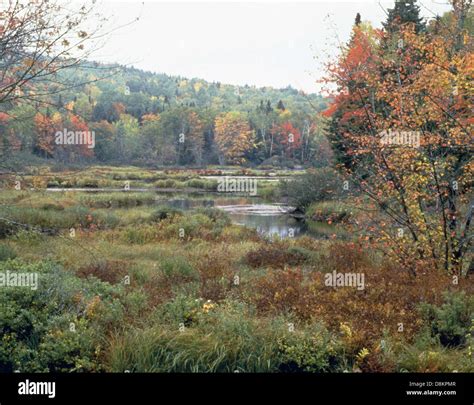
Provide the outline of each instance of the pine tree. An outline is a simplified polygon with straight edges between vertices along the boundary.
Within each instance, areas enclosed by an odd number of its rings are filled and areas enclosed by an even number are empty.
[[[361,17],[360,13],[357,13],[356,16],[355,21],[355,25],[358,26],[360,25],[361,21]]]
[[[270,100],[267,100],[266,108],[265,111],[267,115],[273,111],[273,108],[272,108]]]
[[[383,25],[386,31],[390,33],[398,32],[400,26],[408,23],[412,23],[415,25],[415,29],[417,33],[424,30],[426,28],[425,24],[420,16],[420,9],[415,0],[396,0],[394,8],[388,10],[388,16],[387,20]]]

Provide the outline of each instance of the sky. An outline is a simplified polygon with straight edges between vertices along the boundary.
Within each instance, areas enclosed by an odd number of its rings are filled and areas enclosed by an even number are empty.
[[[289,86],[308,92],[317,92],[321,89],[316,81],[324,75],[323,66],[326,61],[337,54],[340,45],[348,40],[356,13],[360,13],[363,21],[369,21],[378,28],[385,19],[387,9],[393,7],[394,1],[335,1],[277,2],[273,1],[249,2],[197,2],[128,1],[124,2],[104,0],[99,5],[101,13],[108,17],[110,26],[122,27],[110,33],[101,48],[94,53],[93,58],[101,62],[115,62],[150,71],[237,85],[271,86],[278,88]],[[434,0],[419,0],[422,17],[431,17],[449,10],[448,1]]]

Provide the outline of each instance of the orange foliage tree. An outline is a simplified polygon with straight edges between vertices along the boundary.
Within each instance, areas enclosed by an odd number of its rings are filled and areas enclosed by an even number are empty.
[[[300,130],[292,125],[292,123],[286,121],[278,125],[274,125],[271,130],[271,132],[276,142],[277,146],[278,147],[274,149],[280,149],[281,154],[289,157],[294,158],[297,152],[301,148],[302,144],[302,139]]]
[[[245,160],[244,157],[245,152],[249,151],[253,145],[254,131],[251,129],[247,120],[241,112],[228,112],[217,116],[215,122],[215,140],[219,150],[219,158],[221,165],[226,162],[235,163],[241,163]]]
[[[472,255],[468,252],[473,238],[471,227],[474,204],[472,188],[474,169],[472,158],[473,146],[473,124],[471,108],[474,91],[472,80],[474,69],[472,47],[472,37],[463,25],[467,11],[466,2],[455,2],[451,20],[443,24],[433,23],[426,31],[417,33],[413,24],[402,25],[397,33],[373,30],[369,25],[359,24],[354,27],[351,40],[336,63],[329,66],[329,80],[337,85],[338,89],[326,114],[330,117],[329,134],[341,168],[348,174],[362,192],[361,207],[368,210],[371,221],[367,230],[392,259],[416,274],[419,268],[438,267],[458,275],[467,273],[472,267]]]

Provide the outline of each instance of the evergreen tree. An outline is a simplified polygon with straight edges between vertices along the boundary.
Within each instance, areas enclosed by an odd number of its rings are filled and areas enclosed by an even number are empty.
[[[394,8],[388,10],[388,14],[387,21],[383,25],[386,31],[390,33],[398,32],[401,25],[409,23],[413,23],[415,25],[415,29],[417,33],[424,30],[426,26],[423,20],[420,16],[420,9],[415,0],[396,0]]]
[[[356,16],[355,20],[355,24],[356,26],[360,25],[361,21],[361,17],[360,13],[357,13]]]
[[[272,108],[270,100],[267,100],[266,108],[265,111],[267,115],[273,111],[273,108]]]

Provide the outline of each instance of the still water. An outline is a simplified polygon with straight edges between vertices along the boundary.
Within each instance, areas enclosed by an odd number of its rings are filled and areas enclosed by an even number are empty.
[[[187,210],[199,207],[212,207],[220,209],[227,212],[233,223],[257,229],[260,234],[271,237],[278,236],[281,238],[296,237],[306,234],[319,238],[326,237],[327,232],[322,232],[315,227],[309,227],[305,222],[294,219],[287,213],[293,209],[285,205],[276,203],[270,204],[261,202],[258,198],[234,197],[195,198],[189,197],[177,197],[175,198],[169,198],[157,199],[157,204],[171,206],[183,210]]]

